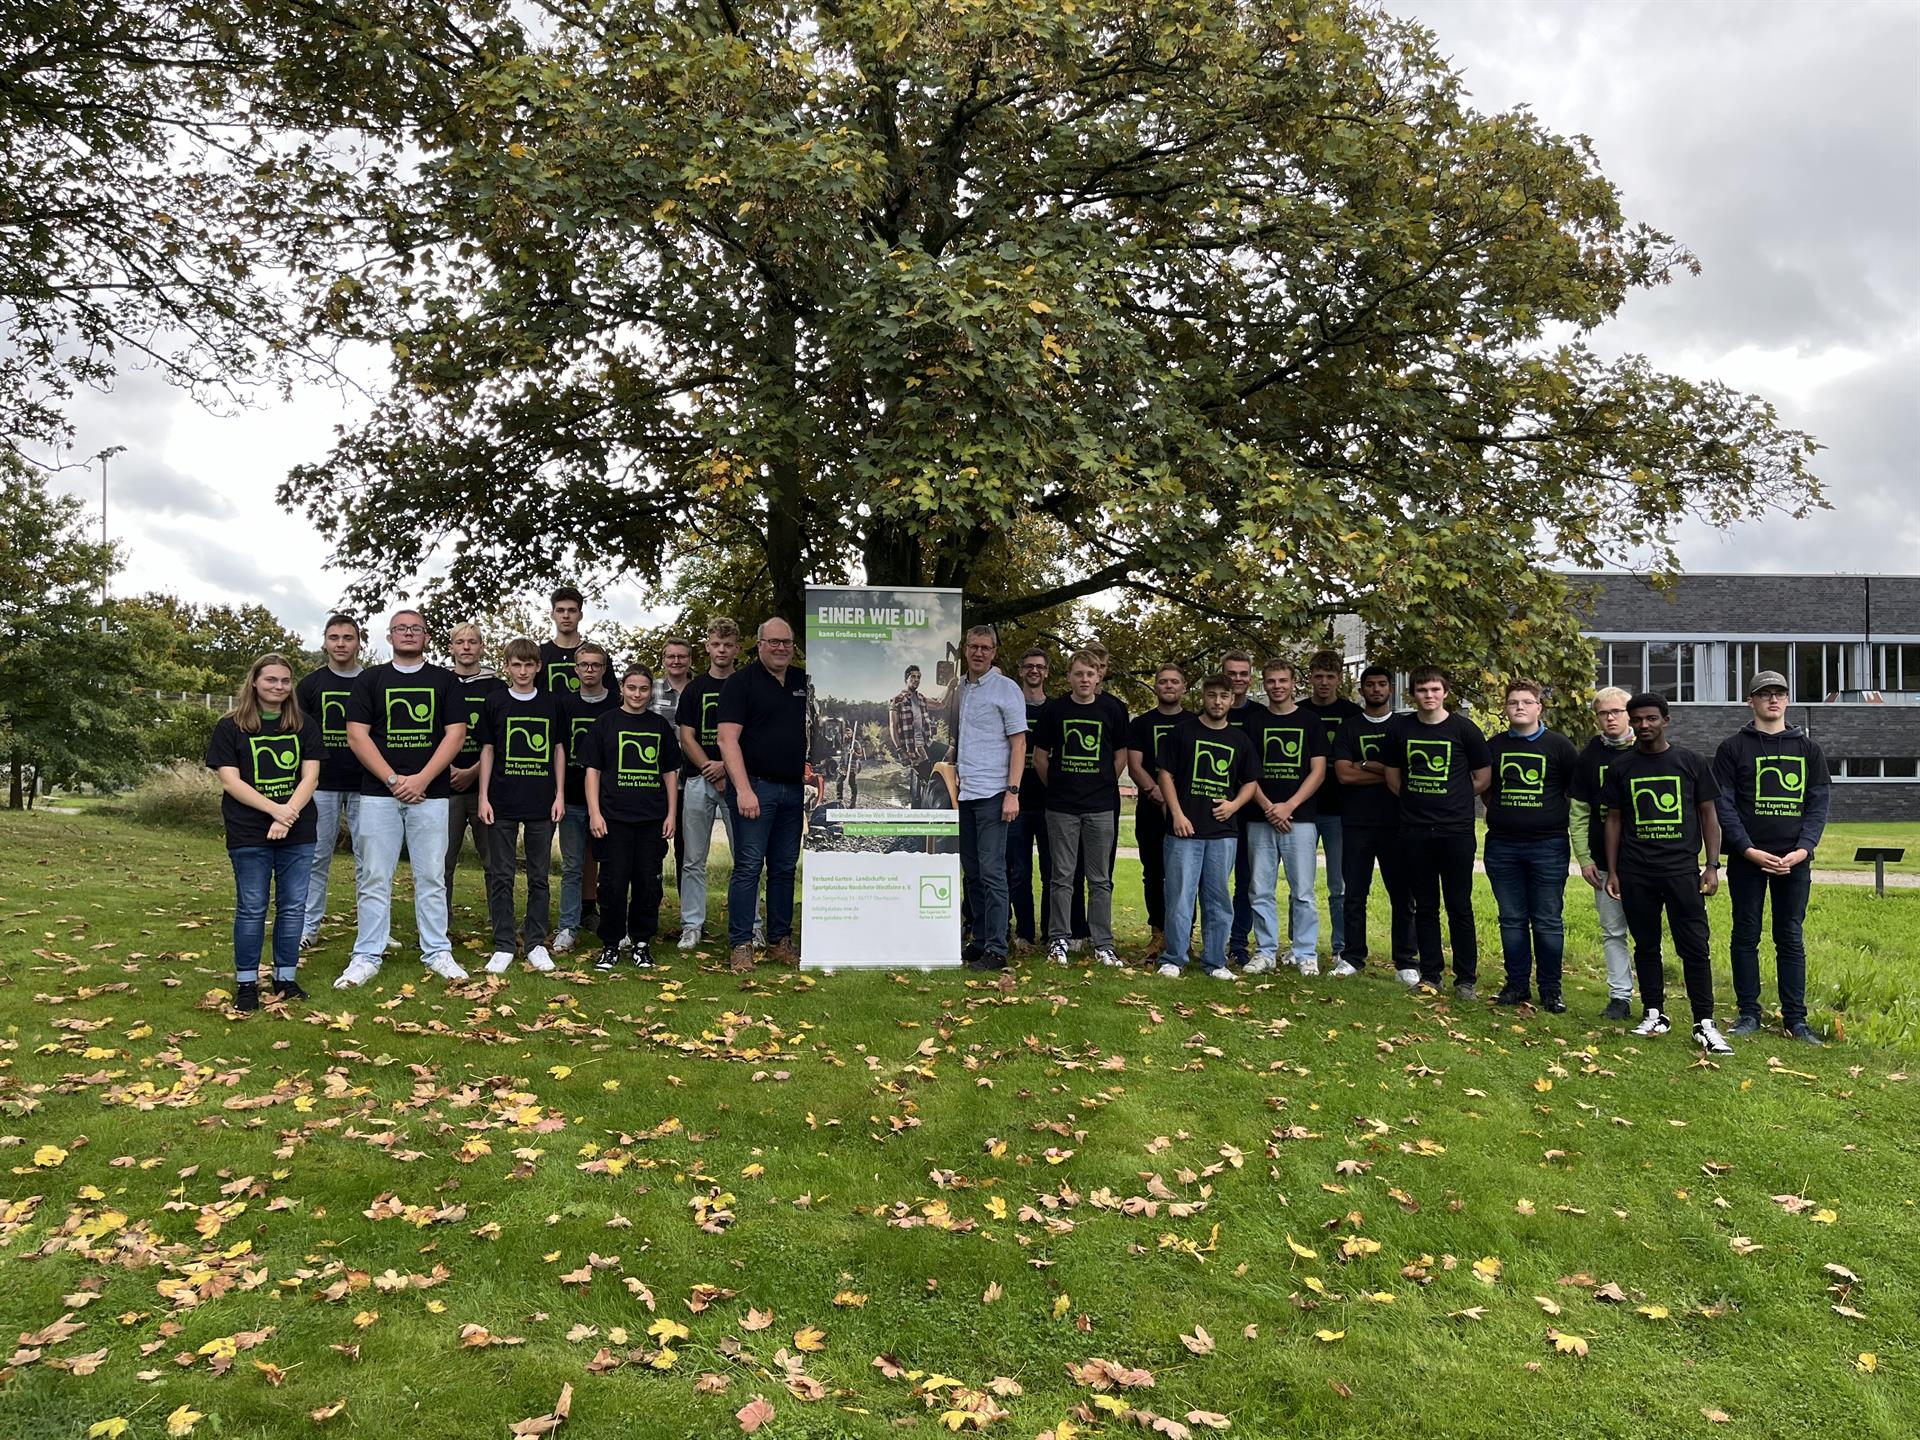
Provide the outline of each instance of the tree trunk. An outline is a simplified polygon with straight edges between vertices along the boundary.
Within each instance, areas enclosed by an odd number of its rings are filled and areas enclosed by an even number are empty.
[[[921,586],[926,584],[923,547],[918,537],[896,522],[877,520],[865,536],[862,549],[868,584],[879,586]]]
[[[805,582],[801,541],[810,522],[805,493],[805,480],[799,457],[789,451],[774,458],[768,467],[764,549],[767,558],[774,613],[789,622],[798,637],[804,634]],[[801,403],[797,380],[797,324],[795,316],[776,300],[769,303],[769,362],[777,372],[786,405],[796,412]]]
[[[17,811],[23,808],[22,782],[24,765],[24,760],[20,751],[16,748],[10,755],[10,780],[8,809]]]

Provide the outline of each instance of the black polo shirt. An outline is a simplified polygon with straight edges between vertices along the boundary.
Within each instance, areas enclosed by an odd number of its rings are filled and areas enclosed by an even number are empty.
[[[803,784],[806,757],[807,675],[799,666],[789,667],[782,682],[762,662],[757,660],[735,672],[721,690],[716,723],[741,725],[739,744],[748,776],[778,783]]]

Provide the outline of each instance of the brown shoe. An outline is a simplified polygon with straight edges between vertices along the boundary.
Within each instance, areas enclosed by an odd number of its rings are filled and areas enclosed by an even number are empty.
[[[783,938],[767,951],[766,957],[770,962],[798,969],[801,957],[789,938]]]
[[[731,970],[735,973],[748,973],[756,969],[752,944],[733,946],[730,957]]]

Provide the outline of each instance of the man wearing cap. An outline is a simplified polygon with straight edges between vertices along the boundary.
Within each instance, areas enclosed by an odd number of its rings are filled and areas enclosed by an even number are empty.
[[[1829,772],[1822,748],[1800,727],[1787,724],[1788,686],[1781,672],[1763,670],[1753,676],[1747,691],[1753,719],[1719,745],[1713,768],[1720,791],[1716,804],[1728,860],[1727,880],[1732,910],[1732,973],[1739,1014],[1728,1035],[1735,1038],[1761,1030],[1759,941],[1770,893],[1781,1019],[1787,1034],[1808,1044],[1824,1043],[1807,1022],[1803,925],[1810,891],[1812,858],[1826,823],[1830,794]]]

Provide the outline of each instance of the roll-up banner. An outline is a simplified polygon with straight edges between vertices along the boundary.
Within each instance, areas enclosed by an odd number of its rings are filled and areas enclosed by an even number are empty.
[[[805,666],[810,679],[806,826],[803,889],[802,964],[809,969],[957,967],[961,959],[961,887],[953,743],[961,666],[961,591],[929,588],[808,587]]]

